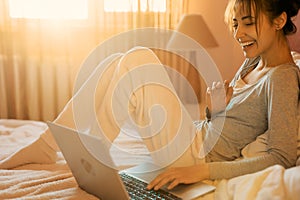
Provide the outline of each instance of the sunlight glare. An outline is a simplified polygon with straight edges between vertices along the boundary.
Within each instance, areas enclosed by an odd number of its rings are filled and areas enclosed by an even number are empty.
[[[140,11],[144,12],[148,11],[153,12],[165,12],[166,10],[166,0],[108,0],[104,0],[104,11],[107,12],[137,12],[139,9],[138,10],[139,5],[139,1],[140,1]]]
[[[14,18],[49,19],[88,19],[88,0],[25,0],[27,1],[21,0],[9,0],[9,4],[10,18]]]

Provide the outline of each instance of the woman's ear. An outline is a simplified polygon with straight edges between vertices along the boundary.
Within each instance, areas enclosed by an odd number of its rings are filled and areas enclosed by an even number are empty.
[[[273,22],[274,25],[276,30],[281,30],[285,25],[287,21],[287,16],[286,12],[282,12],[279,16],[274,19]]]

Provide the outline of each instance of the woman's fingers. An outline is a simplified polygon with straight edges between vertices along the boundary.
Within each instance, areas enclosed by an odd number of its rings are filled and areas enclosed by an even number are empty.
[[[157,190],[169,182],[168,180],[171,178],[167,176],[169,175],[166,175],[166,171],[165,173],[163,173],[159,175],[152,181],[148,184],[147,189],[150,190],[152,189]]]
[[[181,170],[178,168],[171,168],[159,175],[152,181],[151,181],[147,187],[147,189],[151,190],[152,189],[157,190],[164,186],[165,185],[169,184],[167,188],[170,189],[172,189],[182,182],[180,182],[180,177],[182,177],[183,176]]]
[[[229,83],[226,79],[223,84],[223,85],[227,94],[228,91],[229,85]]]
[[[210,113],[216,113],[225,109],[225,108],[231,99],[233,92],[233,88],[229,86],[229,81],[227,80],[226,79],[223,83],[216,81],[212,83],[211,87],[207,87],[206,96],[206,101],[208,109],[212,112]]]
[[[173,189],[175,187],[181,183],[176,179],[174,179],[169,185],[167,188],[169,190]]]
[[[180,184],[188,184],[195,183],[202,180],[207,179],[209,176],[209,172],[208,165],[206,164],[199,164],[201,165],[196,165],[185,167],[180,167],[167,169],[166,171],[159,175],[152,181],[151,181],[147,187],[148,190],[152,189],[157,190],[165,185],[169,184],[167,188],[171,190],[175,187]]]
[[[211,88],[212,91],[214,91],[214,90],[223,88],[223,87],[222,83],[218,81],[219,82],[213,82]]]
[[[225,101],[227,106],[228,104],[231,99],[233,93],[233,89],[230,85],[229,87],[229,83],[226,79],[224,82],[224,86],[226,93],[226,100]]]
[[[223,84],[222,83],[218,81],[217,83],[216,81],[216,85],[215,88],[218,89],[222,89],[223,88]]]
[[[233,87],[228,87],[226,94],[226,104],[227,106],[230,101],[232,97],[233,93]]]

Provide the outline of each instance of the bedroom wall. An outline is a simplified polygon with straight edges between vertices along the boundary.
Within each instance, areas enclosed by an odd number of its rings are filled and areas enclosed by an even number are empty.
[[[229,31],[224,21],[224,14],[227,3],[227,0],[189,0],[189,8],[188,13],[194,13],[201,14],[211,31],[218,43],[218,47],[207,49],[208,52],[211,56],[215,62],[219,69],[222,75],[223,79],[231,80],[237,70],[241,64],[244,58],[242,52],[240,48],[234,40]]]
[[[294,51],[300,52],[300,12],[298,12],[298,14],[294,19],[294,23],[297,27],[298,29],[296,33],[288,37],[290,44],[291,49]]]

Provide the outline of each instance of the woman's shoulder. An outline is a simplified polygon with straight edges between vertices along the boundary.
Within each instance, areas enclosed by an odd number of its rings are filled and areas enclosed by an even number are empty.
[[[282,64],[278,66],[271,68],[270,71],[269,75],[272,77],[289,77],[293,75],[299,78],[300,74],[299,73],[299,67],[294,63],[285,63],[287,64]]]
[[[267,82],[271,83],[270,84],[295,86],[296,86],[297,84],[299,89],[300,81],[300,74],[299,67],[296,65],[292,63],[291,64],[287,63],[276,67],[273,67],[267,74],[266,80],[268,80]]]

